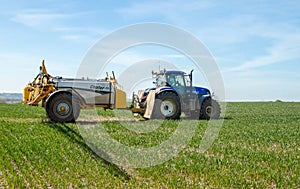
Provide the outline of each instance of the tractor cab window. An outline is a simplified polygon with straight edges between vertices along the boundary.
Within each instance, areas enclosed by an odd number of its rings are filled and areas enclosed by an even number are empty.
[[[172,74],[166,76],[168,85],[173,86],[171,87],[175,86],[176,82],[175,80],[175,76]]]
[[[185,86],[185,82],[183,76],[184,75],[176,75],[176,81],[179,86]]]
[[[191,84],[190,75],[184,75],[184,79],[185,79],[186,86],[190,86]]]
[[[184,78],[182,74],[170,74],[166,76],[167,82],[170,86],[176,89],[180,94],[184,94],[185,92],[185,82]]]
[[[178,86],[185,86],[185,82],[183,76],[184,75],[178,74],[170,74],[168,75],[167,76],[167,81],[169,85],[173,87]]]

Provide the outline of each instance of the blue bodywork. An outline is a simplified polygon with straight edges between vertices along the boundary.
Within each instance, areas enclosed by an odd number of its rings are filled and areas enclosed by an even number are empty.
[[[178,94],[178,91],[172,87],[166,86],[162,86],[164,87],[154,88],[147,88],[145,91],[143,96],[146,97],[152,89],[153,90],[157,90],[156,93],[157,94],[158,94],[165,91],[172,91]],[[200,97],[203,96],[204,98],[211,95],[210,90],[206,88],[202,87],[194,87],[193,85],[193,93],[194,93],[198,94],[200,103],[202,101]],[[186,87],[186,92],[189,93],[190,91],[190,87]]]
[[[165,110],[169,110],[167,105],[161,104],[163,103],[155,99],[160,99],[161,101],[171,99],[173,102],[172,106],[176,106],[178,104],[180,108],[173,109],[172,119],[177,119],[181,116],[178,113],[179,111],[184,113],[186,117],[204,119],[210,119],[212,115],[218,119],[220,112],[220,108],[217,102],[213,101],[213,95],[210,90],[204,87],[192,86],[190,85],[193,83],[192,74],[193,70],[191,70],[190,74],[180,71],[166,71],[166,69],[157,72],[152,71],[152,77],[155,78],[155,87],[151,88],[147,88],[141,95],[139,92],[138,100],[140,108],[155,107],[153,105],[147,106],[147,103],[152,103],[152,101],[148,101],[147,100],[148,95],[153,92],[154,97],[151,94],[151,100],[154,98],[155,100],[154,104],[158,104],[160,107],[155,108],[160,108],[160,114],[167,119],[172,118],[162,114],[162,106]],[[214,111],[214,113],[209,111]],[[176,96],[173,95],[176,94]]]
[[[142,99],[142,101],[146,100],[147,97],[150,91],[155,90],[156,90],[156,95],[160,94],[162,92],[168,91],[173,92],[177,94],[182,94],[182,92],[178,91],[176,88],[172,87],[166,83],[166,85],[155,88],[156,87],[151,88],[147,88],[144,92]],[[200,105],[207,97],[211,97],[211,93],[209,89],[202,87],[192,86],[192,93],[197,95],[198,96],[199,102]],[[181,75],[186,75],[186,73],[181,71],[166,71],[164,72],[160,72],[161,75],[168,75],[172,74]],[[185,92],[187,94],[191,92],[190,90],[191,90],[190,86],[186,86]],[[183,90],[184,92],[184,89]]]
[[[196,92],[200,95],[210,95],[211,93],[209,92],[211,91],[206,88],[200,87],[192,87],[195,88]]]

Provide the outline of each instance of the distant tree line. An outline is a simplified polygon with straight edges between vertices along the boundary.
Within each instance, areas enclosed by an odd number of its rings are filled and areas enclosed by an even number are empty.
[[[0,93],[0,103],[18,103],[22,101],[22,93]]]

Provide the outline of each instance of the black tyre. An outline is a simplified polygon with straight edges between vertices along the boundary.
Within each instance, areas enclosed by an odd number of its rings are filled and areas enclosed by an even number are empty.
[[[215,100],[210,98],[206,98],[203,102],[201,106],[200,113],[200,119],[207,119],[205,120],[214,119],[218,119],[220,116],[221,110],[220,112],[220,107],[219,103]]]
[[[157,119],[179,119],[181,114],[181,108],[180,99],[175,93],[171,92],[163,92],[156,97],[155,101],[154,110],[153,108],[152,118]]]
[[[78,118],[80,111],[80,107],[77,100],[73,99],[73,104],[72,101],[72,95],[69,93],[57,93],[48,100],[46,105],[46,109],[47,115],[50,120],[54,122],[76,122],[74,121]]]

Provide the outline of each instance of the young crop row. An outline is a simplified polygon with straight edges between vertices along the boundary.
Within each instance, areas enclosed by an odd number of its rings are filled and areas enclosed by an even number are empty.
[[[198,126],[192,139],[186,147],[175,157],[165,163],[146,168],[126,168],[115,165],[97,156],[85,142],[76,124],[57,124],[48,122],[43,107],[30,107],[19,104],[9,105],[0,104],[0,188],[31,188],[35,187],[46,188],[70,188],[95,187],[99,188],[142,187],[167,188],[231,187],[236,188],[244,187],[251,188],[296,188],[300,186],[299,177],[300,139],[300,103],[267,102],[253,103],[227,103],[227,110],[223,125],[217,138],[209,149],[203,153],[200,148],[203,136],[207,128],[207,121],[197,121]],[[101,125],[111,138],[127,146],[148,148],[157,146],[171,137],[181,121],[165,121],[157,128],[157,121],[126,121],[122,122],[115,120],[109,121],[105,118]],[[99,109],[97,114],[104,118],[114,116],[115,112],[110,110],[106,111]],[[195,122],[191,120],[186,122],[187,125]],[[138,129],[145,132],[133,132]]]

